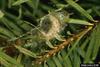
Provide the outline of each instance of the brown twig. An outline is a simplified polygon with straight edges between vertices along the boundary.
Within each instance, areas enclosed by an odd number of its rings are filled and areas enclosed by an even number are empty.
[[[48,53],[44,54],[41,58],[37,58],[34,62],[33,60],[33,63],[38,64],[40,64],[45,61],[50,57],[54,55],[58,52],[65,48],[67,46],[73,41],[77,39],[82,35],[84,35],[88,33],[88,30],[89,32],[92,28],[92,26],[88,28],[77,34],[67,39],[62,43],[56,47],[57,48],[50,50]]]

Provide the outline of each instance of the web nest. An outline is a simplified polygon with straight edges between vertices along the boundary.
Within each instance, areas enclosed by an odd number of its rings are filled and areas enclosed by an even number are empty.
[[[48,15],[43,17],[40,22],[40,26],[39,24],[40,28],[40,29],[44,37],[45,35],[46,39],[50,40],[56,37],[60,32],[63,28],[64,23],[62,23],[58,17],[53,15],[54,14],[48,14]]]

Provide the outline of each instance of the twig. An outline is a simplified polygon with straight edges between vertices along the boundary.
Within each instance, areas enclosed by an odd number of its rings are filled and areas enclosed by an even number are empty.
[[[57,48],[50,50],[48,53],[44,54],[41,58],[37,58],[34,62],[33,60],[33,63],[38,64],[40,64],[45,61],[50,57],[53,56],[60,51],[70,44],[71,42],[79,38],[80,38],[80,36],[87,34],[92,28],[92,26],[89,27],[81,32],[67,39],[62,43],[56,47]]]

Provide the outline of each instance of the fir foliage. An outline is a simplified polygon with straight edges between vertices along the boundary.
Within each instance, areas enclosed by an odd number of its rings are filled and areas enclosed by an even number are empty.
[[[80,64],[83,63],[100,63],[100,53],[99,55],[100,49],[100,1],[98,0],[78,0],[80,1],[74,0],[76,1],[72,0],[0,0],[0,67],[80,67]]]

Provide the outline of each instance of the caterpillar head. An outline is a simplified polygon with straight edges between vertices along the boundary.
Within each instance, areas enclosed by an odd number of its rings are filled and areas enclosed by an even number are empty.
[[[49,13],[52,14],[54,16],[62,23],[68,22],[69,16],[70,14],[68,12],[64,11],[58,11],[57,12],[53,12]]]

